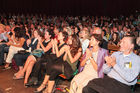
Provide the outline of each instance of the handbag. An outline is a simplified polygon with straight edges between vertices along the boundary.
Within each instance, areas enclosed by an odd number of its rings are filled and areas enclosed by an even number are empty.
[[[20,54],[24,54],[28,52],[25,50],[19,50],[18,53]]]
[[[44,51],[42,50],[33,50],[30,55],[33,55],[37,57],[41,57],[42,55],[43,53],[44,55]]]

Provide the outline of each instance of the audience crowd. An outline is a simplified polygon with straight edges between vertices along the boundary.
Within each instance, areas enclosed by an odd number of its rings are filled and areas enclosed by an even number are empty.
[[[3,66],[3,70],[11,69],[11,64],[16,66],[14,67],[19,70],[13,75],[13,79],[24,79],[24,87],[28,87],[36,85],[40,85],[34,92],[37,93],[41,92],[46,93],[52,93],[54,88],[56,79],[62,75],[67,79],[71,80],[69,91],[71,93],[131,93],[131,86],[136,85],[140,71],[140,15],[136,14],[128,16],[109,17],[109,16],[60,16],[50,16],[34,14],[16,14],[1,14],[0,17],[0,65]],[[43,79],[43,82],[40,84],[39,81]]]

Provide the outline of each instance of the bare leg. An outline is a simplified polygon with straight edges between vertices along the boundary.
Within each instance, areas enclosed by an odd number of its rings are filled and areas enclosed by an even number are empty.
[[[23,66],[19,66],[19,71],[13,75],[15,75],[15,76],[23,70]]]
[[[45,75],[44,80],[41,85],[37,88],[37,91],[40,91],[45,88],[46,85],[49,79],[49,76],[47,75]]]
[[[31,60],[26,70],[26,75],[25,76],[24,83],[25,85],[28,81],[28,77],[29,79],[30,74],[32,71],[32,69],[36,61],[33,60],[32,62]]]
[[[55,81],[50,81],[49,79],[48,84],[47,91],[44,92],[48,93],[52,93],[53,88],[55,83]]]
[[[15,76],[18,77],[24,76],[24,74],[28,66],[31,61],[36,61],[35,57],[32,55],[28,57],[25,63],[23,70],[22,70]]]
[[[5,67],[4,65],[5,68],[9,67],[10,63],[6,63]]]

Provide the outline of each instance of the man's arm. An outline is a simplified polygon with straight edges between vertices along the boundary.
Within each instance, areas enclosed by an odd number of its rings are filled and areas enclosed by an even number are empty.
[[[116,62],[112,62],[112,64],[111,64],[113,68],[122,78],[128,82],[131,82],[136,79],[136,78],[140,72],[140,63],[138,62],[140,59],[140,57],[137,57],[134,61],[136,62],[133,62],[131,67],[127,67],[123,66],[123,67],[120,65],[116,64]]]

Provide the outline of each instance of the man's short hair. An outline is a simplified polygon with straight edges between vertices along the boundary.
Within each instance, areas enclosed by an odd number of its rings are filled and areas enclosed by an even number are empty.
[[[123,37],[126,37],[130,38],[131,43],[134,44],[134,48],[136,45],[136,37],[135,37],[132,35],[127,35]]]

